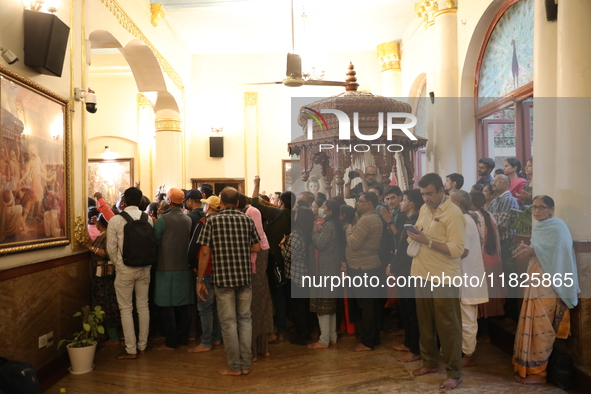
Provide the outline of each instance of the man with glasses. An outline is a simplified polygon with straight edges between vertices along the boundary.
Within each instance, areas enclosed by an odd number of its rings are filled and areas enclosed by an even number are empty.
[[[353,284],[356,277],[381,277],[383,271],[379,253],[379,248],[382,237],[383,225],[375,209],[378,203],[378,198],[376,194],[369,192],[363,192],[357,203],[357,208],[360,218],[354,226],[348,224],[345,230],[347,246],[346,247],[346,257],[348,268],[348,274],[352,279]],[[381,306],[378,291],[369,287],[354,287],[354,296],[361,313],[361,328],[360,343],[349,349],[353,351],[368,351],[380,344],[381,314]]]
[[[516,214],[515,210],[519,210],[519,204],[509,191],[510,181],[509,177],[503,174],[499,174],[495,176],[491,186],[495,196],[492,200],[489,206],[489,211],[493,216],[497,224],[498,228],[501,250],[501,257],[504,273],[508,275],[516,270],[508,264],[512,254],[511,244],[513,236],[516,232],[513,226],[513,222]],[[508,287],[507,298],[505,305],[505,311],[508,317],[517,321],[518,315],[516,298],[516,288]]]
[[[383,185],[377,181],[378,172],[377,167],[371,165],[366,167],[365,174],[361,169],[357,169],[354,171],[350,171],[349,176],[350,180],[354,179],[358,177],[361,179],[361,183],[358,183],[355,187],[351,188],[351,183],[350,181],[345,184],[345,190],[344,194],[345,198],[354,198],[357,200],[359,199],[362,192],[367,192],[371,188],[378,184]]]

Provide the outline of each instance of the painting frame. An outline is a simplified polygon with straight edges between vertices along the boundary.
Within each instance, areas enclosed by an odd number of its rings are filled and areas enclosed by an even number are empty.
[[[10,254],[66,245],[71,244],[71,138],[68,106],[70,101],[31,80],[0,65],[0,177],[2,197],[0,211],[0,255]]]
[[[98,190],[102,194],[108,206],[112,207],[117,201],[121,192],[134,185],[134,162],[133,158],[123,158],[103,159],[93,158],[88,160],[87,171],[87,186],[88,196],[93,196]],[[102,180],[108,183],[102,185],[100,188],[96,186],[100,179],[95,179],[96,173],[101,173]],[[103,175],[112,174],[108,179]]]
[[[282,191],[292,191],[292,187],[294,180],[301,176],[299,172],[294,173],[294,167],[299,167],[300,163],[300,160],[282,159]]]

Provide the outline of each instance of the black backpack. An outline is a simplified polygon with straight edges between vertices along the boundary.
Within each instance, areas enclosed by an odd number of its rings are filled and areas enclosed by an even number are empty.
[[[153,227],[148,221],[148,215],[143,211],[139,220],[135,220],[126,212],[121,212],[121,216],[125,218],[127,222],[124,227],[124,238],[123,251],[122,255],[124,264],[131,267],[138,267],[149,266],[155,264],[157,260],[157,244]]]

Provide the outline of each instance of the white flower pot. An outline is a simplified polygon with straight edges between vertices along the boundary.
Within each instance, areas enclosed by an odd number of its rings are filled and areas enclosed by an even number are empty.
[[[93,361],[96,349],[96,342],[94,345],[85,347],[71,347],[71,343],[67,345],[67,349],[71,364],[71,366],[69,369],[70,373],[75,374],[82,374],[90,372],[94,367]]]

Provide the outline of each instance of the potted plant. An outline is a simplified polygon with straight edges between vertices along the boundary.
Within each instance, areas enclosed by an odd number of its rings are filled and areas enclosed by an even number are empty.
[[[516,231],[513,241],[512,250],[515,250],[518,245],[522,242],[529,246],[531,242],[532,224],[533,223],[531,205],[525,205],[523,210],[514,209],[517,213],[513,222],[513,226]],[[529,265],[530,257],[522,258],[516,258],[512,257],[515,272],[519,275],[526,273]],[[522,303],[523,289],[519,288],[518,312],[519,310],[520,312]]]
[[[72,374],[83,374],[91,371],[94,367],[93,361],[97,343],[96,340],[99,334],[104,334],[105,330],[101,324],[105,313],[100,306],[95,306],[93,310],[89,306],[85,306],[80,311],[75,313],[73,317],[82,317],[82,330],[75,333],[72,340],[63,339],[58,342],[58,349],[63,343],[68,342],[67,349],[71,364],[69,369]]]

